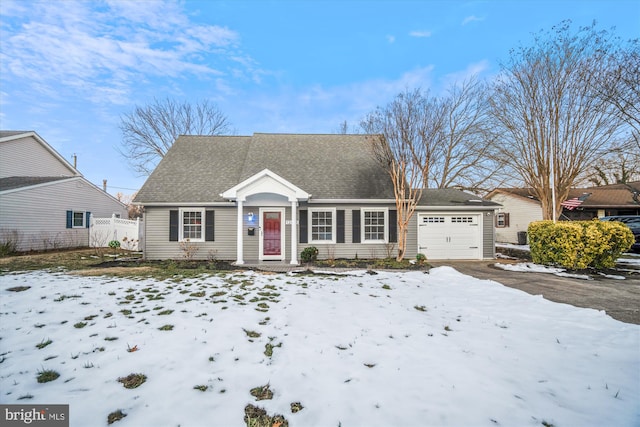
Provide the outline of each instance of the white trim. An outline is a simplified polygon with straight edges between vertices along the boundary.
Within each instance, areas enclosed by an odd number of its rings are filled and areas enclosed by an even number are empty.
[[[286,209],[278,207],[269,207],[265,208],[260,208],[259,211],[259,261],[268,260],[285,260],[286,256],[285,226],[286,222],[285,219]],[[281,234],[280,243],[280,255],[264,255],[264,247],[263,218],[266,212],[280,212],[280,230]]]
[[[388,212],[388,208],[384,207],[379,207],[373,208],[361,208],[361,213],[360,217],[361,223],[361,243],[365,244],[388,243],[389,225]],[[365,238],[366,234],[365,225],[365,211],[370,212],[384,212],[384,240],[368,240]]]
[[[310,199],[311,195],[268,169],[265,169],[260,172],[248,178],[242,182],[223,192],[220,196],[226,199],[233,200],[241,200],[246,201],[246,197],[256,194],[263,193],[275,193],[287,197],[289,202],[299,200],[301,201]]]
[[[337,224],[337,218],[336,213],[337,209],[334,207],[325,207],[321,208],[308,208],[308,237],[307,241],[311,244],[336,244]],[[313,240],[313,212],[332,212],[332,219],[331,232],[332,240]]]
[[[201,212],[201,225],[200,223],[201,231],[201,238],[189,238],[189,242],[205,242],[206,215],[205,208],[179,208],[178,227],[178,241],[181,242],[185,241],[184,234],[184,220],[183,216],[185,212]]]
[[[232,207],[236,206],[235,202],[227,202],[169,202],[155,202],[151,203],[141,202],[133,202],[132,204],[137,206],[160,207],[175,207],[179,206],[190,207],[203,207],[201,206],[210,207],[216,207],[220,206],[227,207]]]
[[[87,210],[73,210],[72,208],[71,213],[71,228],[74,229],[78,229],[87,228],[86,215]],[[78,213],[82,213],[82,225],[75,225],[75,214]]]

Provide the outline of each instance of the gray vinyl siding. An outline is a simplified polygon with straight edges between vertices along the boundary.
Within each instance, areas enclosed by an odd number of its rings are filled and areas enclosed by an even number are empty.
[[[15,233],[19,236],[19,251],[41,250],[68,247],[87,247],[89,238],[88,228],[66,228],[66,212],[70,210],[89,212],[95,217],[110,217],[115,213],[127,219],[127,212],[126,207],[94,186],[80,178],[74,178],[68,180],[55,182],[48,185],[27,188],[16,191],[0,194],[0,233]]]
[[[0,143],[0,178],[15,176],[72,176],[76,174],[65,165],[34,138],[30,136]]]
[[[302,206],[301,209],[325,208],[336,208],[336,210],[345,210],[345,243],[326,244],[322,243],[316,243],[298,244],[298,261],[300,253],[307,247],[314,246],[319,250],[318,259],[325,259],[331,258],[338,259],[351,259],[356,258],[363,259],[386,258],[389,252],[392,257],[397,256],[397,243],[384,244],[382,243],[352,243],[353,237],[353,231],[352,212],[354,209],[359,210],[366,208],[387,208],[391,210],[395,209],[395,205],[387,204],[360,206],[362,205],[324,205],[314,204]]]
[[[169,211],[181,209],[179,205],[174,207],[146,207],[144,216],[145,232],[145,241],[144,256],[148,259],[184,259],[184,251],[180,249],[179,242],[169,240]],[[207,259],[236,260],[236,241],[237,219],[235,207],[207,207],[206,209],[215,211],[214,226],[214,232],[215,242],[194,242],[198,249],[193,259]]]
[[[482,212],[483,216],[483,259],[491,259],[495,258],[495,230],[494,226],[495,220],[495,212],[493,211]]]

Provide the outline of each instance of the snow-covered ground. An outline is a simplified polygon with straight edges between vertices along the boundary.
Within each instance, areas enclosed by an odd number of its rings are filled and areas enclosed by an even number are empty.
[[[640,425],[640,326],[618,322],[602,312],[555,303],[499,284],[462,275],[448,266],[424,272],[383,272],[372,276],[363,271],[339,276],[303,276],[238,272],[185,280],[158,281],[75,276],[62,273],[35,272],[0,276],[0,403],[70,403],[71,426],[104,426],[110,413],[120,409],[128,415],[113,426],[242,426],[245,406],[250,403],[286,417],[290,426],[636,426]],[[135,389],[126,389],[117,379],[133,373],[144,373],[147,381]],[[269,383],[274,399],[256,402],[249,390]],[[52,382],[38,383],[35,376],[43,370],[55,370],[61,376]],[[293,402],[300,402],[304,409],[292,414]],[[7,290],[19,286],[31,286],[21,293]],[[268,343],[274,348],[271,358],[265,352]]]

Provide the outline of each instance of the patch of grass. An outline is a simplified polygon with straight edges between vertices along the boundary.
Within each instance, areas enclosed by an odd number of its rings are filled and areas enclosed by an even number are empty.
[[[160,311],[156,314],[159,315],[168,315],[172,313],[173,313],[174,310],[169,309],[165,309],[167,310]]]
[[[52,342],[52,340],[48,339],[46,341],[44,340],[40,343],[36,345],[36,348],[41,349],[42,349],[51,344]]]
[[[267,385],[256,387],[250,390],[250,394],[255,397],[257,401],[264,400],[269,400],[273,398],[273,392],[270,388],[270,384],[265,384]]]
[[[391,290],[391,287],[389,285],[385,284],[382,287],[382,289],[389,290]]]
[[[129,389],[133,389],[138,387],[146,381],[147,377],[143,374],[137,374],[133,373],[125,377],[120,377],[117,381],[122,383],[125,388]]]
[[[203,291],[197,291],[199,292],[194,292],[190,294],[188,294],[192,297],[203,297],[207,294]]]
[[[364,363],[364,367],[365,366],[369,368],[372,368],[376,366],[376,364]]]
[[[19,397],[18,396],[18,400],[32,399],[34,396],[30,394],[25,394],[27,395],[23,395]]]
[[[52,370],[43,370],[37,372],[37,376],[36,378],[38,383],[45,383],[56,380],[61,375],[57,372]]]
[[[75,324],[74,323],[74,328],[80,329],[85,327],[88,323],[86,322],[79,322]]]
[[[34,327],[37,328],[42,328],[47,325],[44,324],[35,324]]]
[[[66,299],[81,298],[81,296],[79,295],[61,295],[61,296],[53,300],[55,302],[60,302],[65,300]]]
[[[8,291],[15,292],[20,292],[25,291],[31,288],[30,286],[15,286],[17,287],[12,287],[7,289]]]
[[[259,338],[261,335],[261,333],[255,331],[247,330],[243,328],[243,330],[248,337],[251,338]]]
[[[448,331],[452,331],[452,330],[447,324],[444,328],[444,330],[450,332]]]
[[[423,305],[419,306],[414,306],[415,309],[422,312],[426,312],[427,310],[427,308]]]
[[[206,385],[197,385],[192,388],[200,391],[203,392],[205,392],[208,388],[208,386]]]
[[[122,412],[121,410],[118,410],[113,412],[108,415],[107,421],[109,425],[114,423],[115,422],[120,420],[127,416],[127,414]]]
[[[53,359],[59,357],[57,356],[49,356],[45,358],[44,361],[52,360]]]
[[[105,337],[104,340],[107,341],[113,341],[118,340],[118,337]]]
[[[273,353],[273,349],[276,347],[282,347],[282,343],[280,343],[276,345],[275,346],[270,343],[267,343],[265,346],[265,350],[264,352],[265,356],[270,357],[272,357]]]
[[[244,419],[246,427],[288,427],[289,425],[287,420],[281,415],[277,414],[273,416],[269,416],[265,410],[250,404],[245,407],[245,415]]]
[[[173,330],[174,325],[168,324],[166,324],[159,328],[158,329],[162,331],[169,331]]]
[[[128,316],[132,314],[132,311],[127,309],[122,309],[124,310],[120,310],[120,313],[124,314],[122,315]]]
[[[271,317],[266,317],[261,321],[260,320],[259,325],[265,325],[269,322],[270,318]]]
[[[299,402],[294,402],[290,404],[291,410],[292,413],[296,413],[304,409],[303,405]]]

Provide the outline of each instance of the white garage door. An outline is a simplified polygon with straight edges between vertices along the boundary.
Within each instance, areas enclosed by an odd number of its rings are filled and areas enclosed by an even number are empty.
[[[482,237],[482,230],[479,214],[451,214],[429,213],[418,215],[418,252],[426,255],[427,259],[481,259]]]

